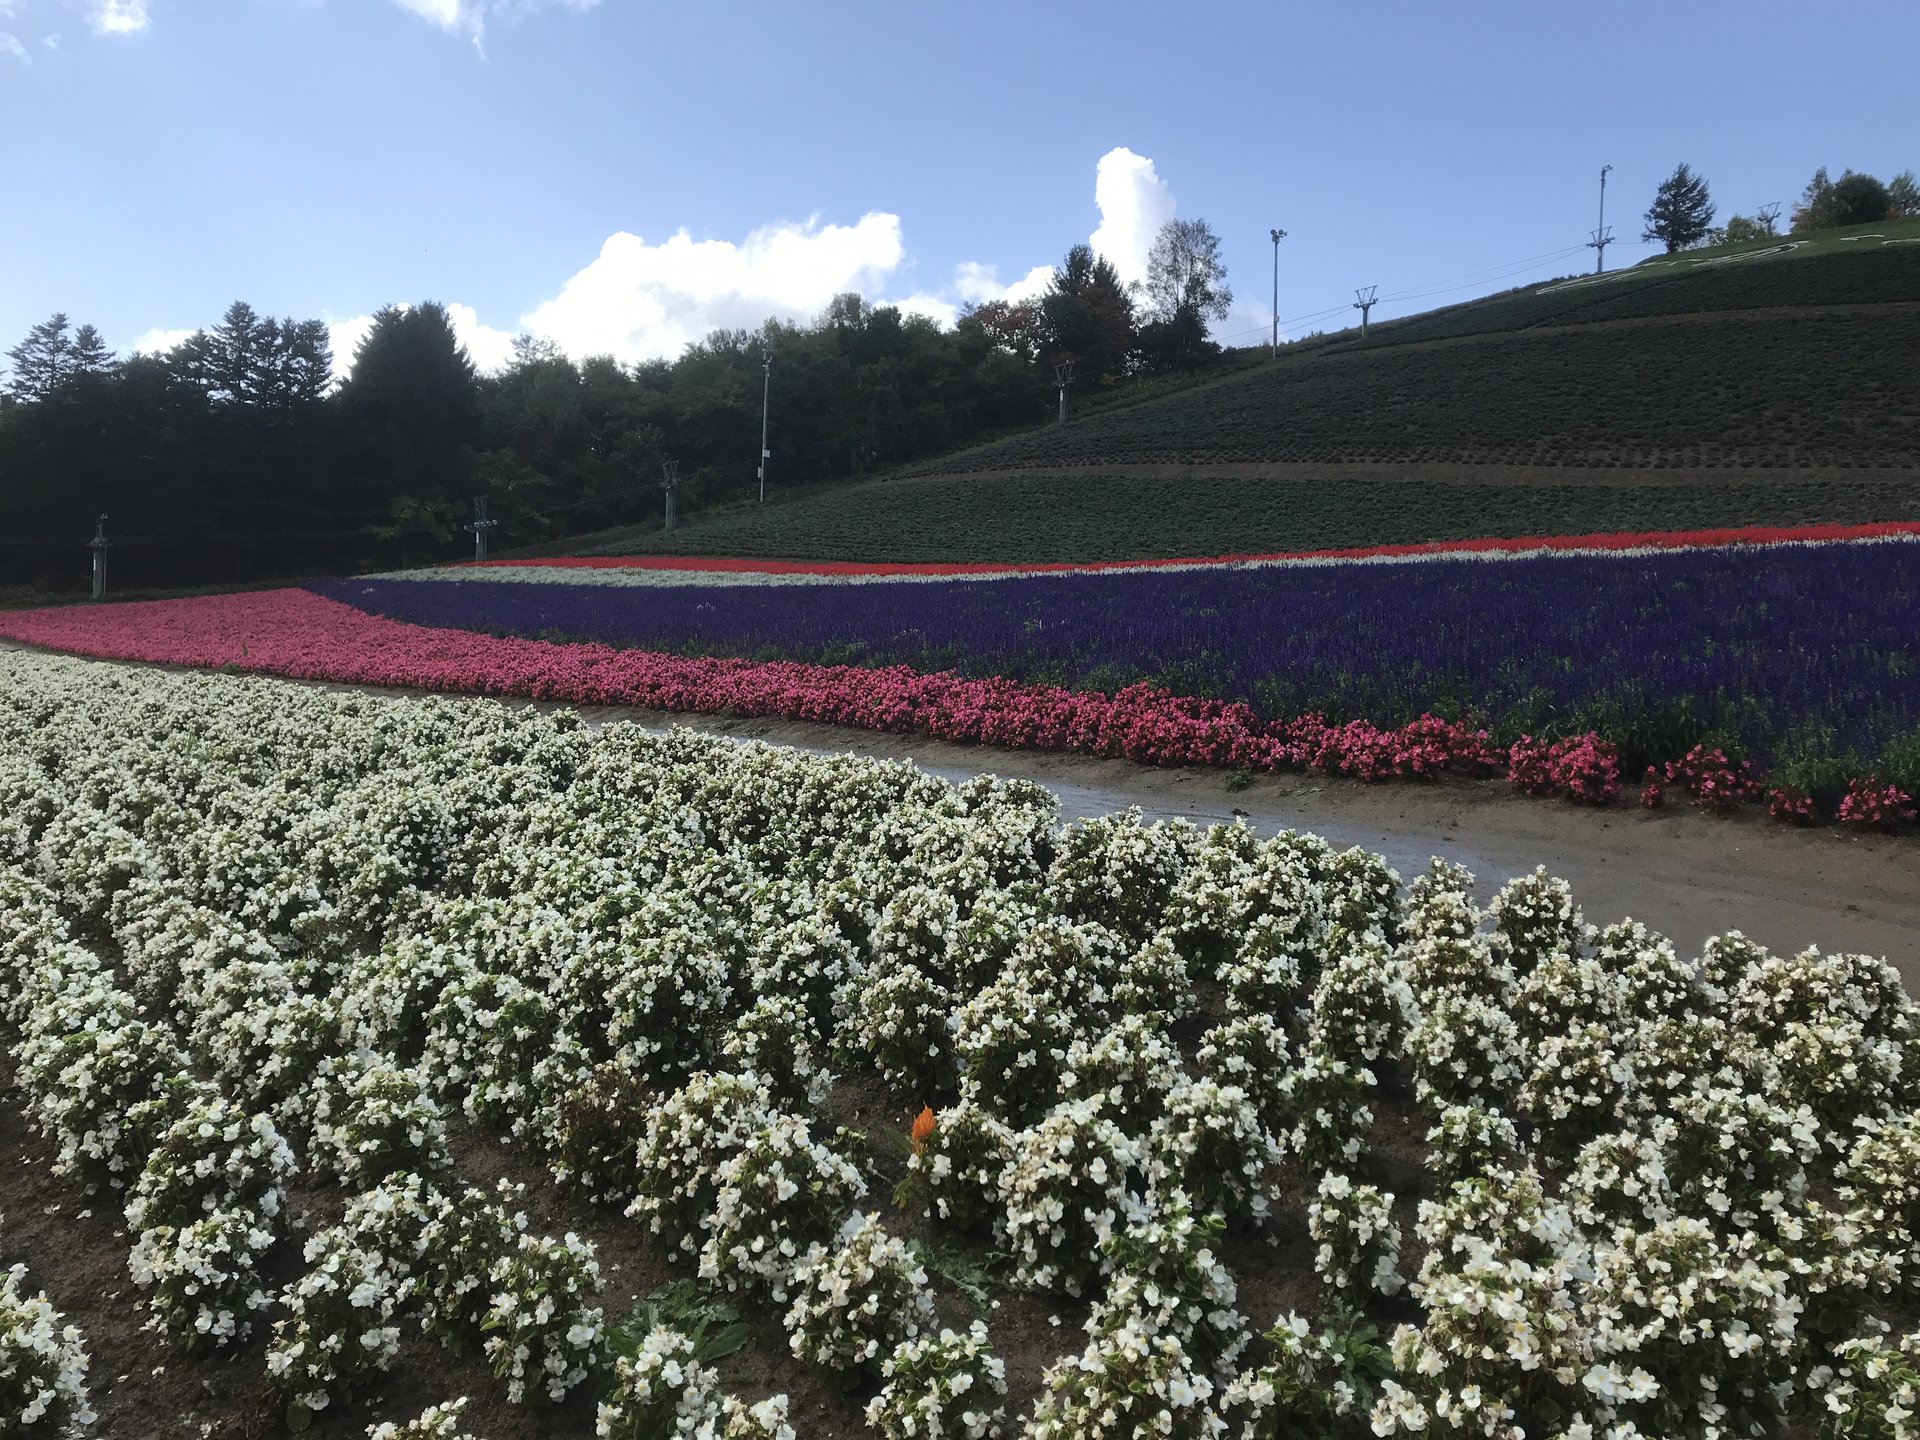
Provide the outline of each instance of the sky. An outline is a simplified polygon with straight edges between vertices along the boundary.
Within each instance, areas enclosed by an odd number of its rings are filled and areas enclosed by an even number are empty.
[[[1592,267],[1600,166],[1608,175],[1609,269],[1646,257],[1640,222],[1657,182],[1685,160],[1706,176],[1723,215],[1795,199],[1817,165],[1889,175],[1920,163],[1911,88],[1876,67],[1920,52],[1920,4],[1897,0],[1817,7],[1782,0],[1555,3],[1035,3],[810,0],[0,0],[0,351],[56,310],[95,325],[120,352],[173,344],[241,298],[267,314],[328,320],[341,366],[381,305],[440,300],[483,369],[504,364],[515,333],[540,333],[576,356],[670,357],[716,328],[812,318],[845,289],[951,322],[964,304],[1035,291],[1071,244],[1089,240],[1130,279],[1141,276],[1154,230],[1169,216],[1205,219],[1221,237],[1235,304],[1214,335],[1230,345],[1262,342],[1275,315],[1272,228],[1281,228],[1277,309],[1284,335],[1348,325],[1355,286],[1378,286],[1375,320]]]

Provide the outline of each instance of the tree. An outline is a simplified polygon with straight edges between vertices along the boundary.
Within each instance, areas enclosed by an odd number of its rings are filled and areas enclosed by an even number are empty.
[[[68,355],[72,375],[106,375],[114,369],[115,355],[92,324],[81,324],[74,333]]]
[[[1708,234],[1715,211],[1706,181],[1683,162],[1668,179],[1662,182],[1646,215],[1643,239],[1661,241],[1669,254],[1694,246]]]
[[[282,406],[311,406],[324,398],[332,385],[332,358],[330,330],[321,320],[294,321],[289,317],[276,323],[267,352],[261,397],[267,403]]]
[[[392,518],[394,539],[412,534],[443,543],[463,519],[471,492],[472,446],[479,437],[479,398],[476,371],[443,305],[430,301],[413,307],[387,305],[378,312],[357,350],[351,376],[340,391],[341,410],[354,432],[359,452],[360,487],[371,506],[384,508]]]
[[[1226,269],[1219,257],[1220,241],[1205,220],[1173,220],[1162,226],[1149,253],[1145,291],[1154,323],[1142,336],[1142,347],[1152,368],[1181,368],[1212,352],[1215,348],[1206,337],[1207,321],[1225,319],[1234,298],[1226,283]]]
[[[977,335],[984,338],[989,347],[1014,357],[1026,365],[1036,365],[1046,342],[1039,306],[1032,302],[995,299],[971,306],[962,311],[956,323],[956,333],[962,336]]]
[[[1728,218],[1725,225],[1712,234],[1713,243],[1735,244],[1765,239],[1775,235],[1774,227],[1765,215],[1751,217],[1737,214]]]
[[[1874,177],[1849,170],[1833,185],[1833,226],[1845,226],[1878,223],[1889,219],[1894,207],[1888,187]]]
[[[1803,191],[1802,197],[1791,212],[1790,223],[1792,234],[1830,227],[1833,223],[1834,187],[1826,169],[1823,165],[1815,173]]]
[[[1132,300],[1110,260],[1095,255],[1089,244],[1071,246],[1061,266],[1056,268],[1040,306],[1045,358],[1051,364],[1071,357],[1090,379],[1121,374],[1137,339]]]
[[[38,401],[47,398],[74,371],[73,338],[69,334],[70,320],[63,311],[33,328],[21,343],[6,353],[13,366],[8,390],[19,401]]]
[[[1920,185],[1912,169],[1907,169],[1886,184],[1893,218],[1911,218],[1920,217]]]

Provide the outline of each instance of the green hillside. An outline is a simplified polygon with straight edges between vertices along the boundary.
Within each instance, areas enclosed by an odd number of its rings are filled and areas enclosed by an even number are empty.
[[[1920,225],[1909,239],[1888,226],[1868,237],[1699,264],[1694,256],[1518,291],[1293,349],[1208,382],[969,450],[891,477],[697,519],[674,533],[617,531],[554,548],[590,553],[654,551],[818,558],[1016,560],[1211,553],[1534,533],[1920,517]]]

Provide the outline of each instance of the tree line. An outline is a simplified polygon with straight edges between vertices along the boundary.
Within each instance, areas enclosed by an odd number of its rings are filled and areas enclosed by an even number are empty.
[[[756,330],[718,330],[674,359],[625,365],[606,355],[575,361],[542,337],[520,336],[499,373],[480,374],[438,302],[382,308],[338,384],[325,323],[266,316],[236,301],[218,323],[163,353],[116,357],[94,327],[56,313],[10,350],[0,397],[0,583],[66,591],[84,585],[89,562],[83,543],[106,514],[115,587],[184,585],[403,565],[458,555],[475,496],[487,498],[496,545],[516,545],[661,518],[661,462],[678,463],[680,513],[755,495],[764,380],[775,490],[861,476],[1046,419],[1054,410],[1055,365],[1072,360],[1080,393],[1208,364],[1220,353],[1206,331],[1232,304],[1217,238],[1204,221],[1170,221],[1156,239],[1144,284],[1130,286],[1085,244],[1071,248],[1039,297],[970,306],[953,327],[843,293],[809,324],[770,320]]]
[[[1706,179],[1684,162],[1659,187],[1646,215],[1642,240],[1662,242],[1668,254],[1700,246],[1743,242],[1778,236],[1777,206],[1761,209],[1753,215],[1732,214],[1720,227],[1712,224],[1717,212]],[[1836,180],[1821,166],[1809,182],[1789,217],[1790,235],[1804,235],[1823,230],[1920,216],[1920,184],[1911,168],[1885,182],[1849,168]]]

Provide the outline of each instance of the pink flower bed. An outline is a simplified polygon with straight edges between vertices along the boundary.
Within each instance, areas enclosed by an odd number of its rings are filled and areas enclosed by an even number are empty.
[[[1258,770],[1308,769],[1365,779],[1496,773],[1519,759],[1515,779],[1528,791],[1602,803],[1618,791],[1618,763],[1609,744],[1587,736],[1543,747],[1524,740],[1511,757],[1480,731],[1431,716],[1388,730],[1360,721],[1335,726],[1316,715],[1264,722],[1250,708],[1136,685],[1111,695],[943,673],[676,656],[588,644],[565,644],[422,627],[378,617],[306,591],[292,589],[213,597],[0,614],[0,636],[94,658],[232,669],[295,678],[698,713],[790,719],[1013,748],[1056,750],[1164,765],[1208,764]]]

